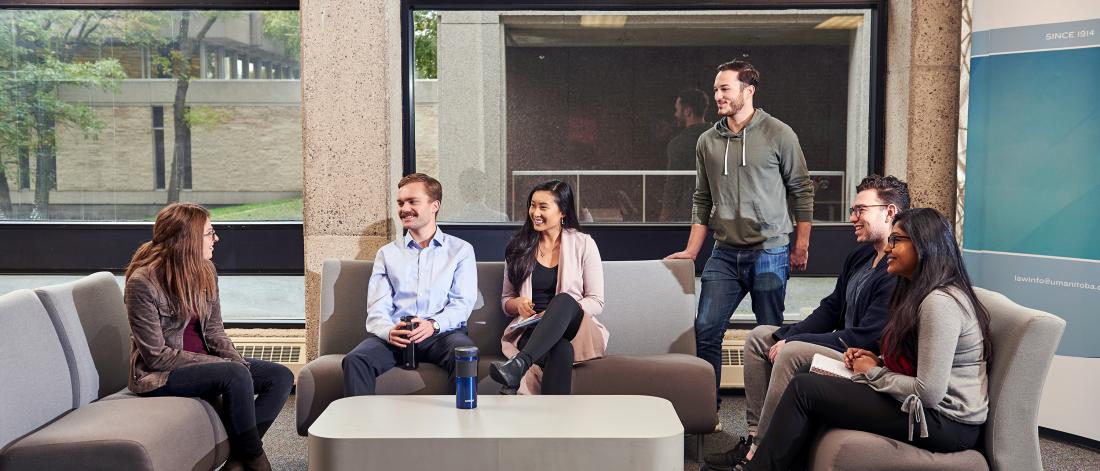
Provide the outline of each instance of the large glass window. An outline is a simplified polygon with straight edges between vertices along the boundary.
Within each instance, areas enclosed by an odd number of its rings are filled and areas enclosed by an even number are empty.
[[[717,11],[701,12],[423,11],[413,11],[415,168],[440,177],[445,188],[457,189],[441,212],[441,220],[452,222],[504,222],[524,219],[526,194],[534,184],[557,177],[575,186],[583,219],[600,223],[682,223],[690,221],[692,192],[695,184],[694,144],[698,134],[716,121],[712,90],[716,65],[736,58],[750,61],[763,75],[754,104],[791,126],[798,136],[816,187],[815,221],[844,221],[855,184],[867,173],[869,155],[871,11],[863,9],[832,10]]]
[[[134,249],[151,236],[151,219],[165,204],[176,201],[197,202],[209,207],[222,239],[214,260],[219,267],[223,314],[227,322],[298,324],[304,319],[304,292],[300,266],[302,205],[299,16],[294,10],[253,11],[0,9],[0,229],[4,246],[0,293],[67,281],[105,268],[119,272]],[[266,8],[294,8],[296,2],[261,2]]]
[[[169,201],[192,201],[213,208],[215,221],[271,220],[300,222],[302,187],[298,11],[46,10],[0,10],[0,219],[20,221],[148,221]]]

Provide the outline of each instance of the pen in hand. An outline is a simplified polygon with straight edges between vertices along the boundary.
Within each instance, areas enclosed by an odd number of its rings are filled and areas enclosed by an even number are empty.
[[[848,351],[852,349],[842,337],[838,336],[838,339],[845,349],[845,353],[843,356],[843,362],[845,366],[849,369],[853,369],[852,363],[855,358],[850,356]]]

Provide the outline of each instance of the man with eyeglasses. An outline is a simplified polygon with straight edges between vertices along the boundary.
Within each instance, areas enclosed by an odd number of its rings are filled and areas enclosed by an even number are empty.
[[[848,213],[859,245],[847,257],[834,289],[807,318],[798,323],[781,327],[762,325],[754,328],[746,339],[744,376],[749,436],[742,438],[731,450],[705,456],[707,467],[713,471],[732,469],[743,460],[749,460],[766,431],[771,417],[790,379],[795,373],[807,370],[815,353],[839,360],[848,347],[867,349],[877,353],[882,330],[887,323],[889,301],[895,285],[895,278],[886,271],[885,250],[890,243],[892,223],[897,213],[910,207],[908,184],[892,176],[871,175],[863,179],[857,189],[857,195]]]

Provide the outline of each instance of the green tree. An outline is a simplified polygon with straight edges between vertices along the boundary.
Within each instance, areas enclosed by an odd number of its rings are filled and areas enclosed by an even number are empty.
[[[193,39],[190,34],[191,11],[185,10],[174,14],[180,15],[174,48],[169,52],[171,73],[176,82],[176,90],[173,103],[174,138],[173,155],[167,192],[167,203],[178,202],[183,180],[184,170],[190,161],[192,143],[191,138],[192,123],[187,119],[189,112],[186,101],[189,86],[194,73],[193,61],[199,45],[219,17],[218,12],[208,12],[197,16],[202,23]]]
[[[49,219],[49,191],[56,187],[56,134],[58,125],[69,124],[83,131],[86,138],[94,138],[103,125],[89,106],[61,101],[57,92],[62,85],[95,87],[113,89],[124,76],[120,63],[114,59],[78,60],[78,54],[87,48],[99,45],[110,39],[120,23],[119,12],[86,10],[72,11],[45,10],[21,11],[0,11],[0,104],[0,155],[10,155],[23,149],[33,151],[35,166],[33,219]],[[10,194],[4,174],[0,210],[11,215]],[[0,176],[5,166],[0,161]]]
[[[190,107],[186,101],[190,83],[197,76],[196,57],[200,45],[216,21],[237,17],[243,13],[175,11],[45,10],[24,11],[0,11],[0,213],[11,214],[10,193],[7,187],[6,166],[2,159],[33,150],[35,166],[35,218],[48,218],[49,190],[56,186],[56,128],[63,123],[82,130],[87,138],[94,138],[103,125],[90,106],[60,101],[58,93],[59,86],[92,86],[114,90],[125,76],[120,63],[114,59],[82,59],[81,54],[98,47],[109,46],[118,49],[146,47],[159,53],[152,58],[154,76],[169,77],[177,82],[173,104],[174,143],[167,196],[168,202],[178,201],[184,173],[191,155],[191,130],[198,126],[218,126],[228,118],[211,107]],[[300,43],[298,13],[278,11],[264,13],[265,36],[285,42],[288,54],[298,58]]]
[[[300,24],[300,16],[298,11],[294,10],[278,10],[274,11],[266,11],[262,12],[263,31],[266,36],[274,40],[284,42],[286,56],[295,59],[300,59],[300,47],[301,43]]]
[[[167,58],[157,63],[176,80],[176,91],[173,106],[174,137],[173,156],[167,190],[167,203],[178,202],[185,168],[189,167],[192,145],[191,132],[194,127],[215,127],[228,120],[225,115],[209,107],[190,107],[187,103],[187,96],[191,80],[195,78],[197,70],[193,67],[199,47],[211,28],[219,19],[223,21],[237,17],[238,13],[219,11],[200,12],[182,11],[170,13],[179,17],[171,19],[177,33],[174,41],[169,44],[170,50]],[[263,13],[264,35],[285,43],[288,56],[297,57],[300,43],[298,12],[273,11]],[[191,32],[193,18],[200,25],[192,37]]]
[[[414,50],[416,78],[432,79],[437,78],[438,15],[435,11],[413,11],[414,33]]]

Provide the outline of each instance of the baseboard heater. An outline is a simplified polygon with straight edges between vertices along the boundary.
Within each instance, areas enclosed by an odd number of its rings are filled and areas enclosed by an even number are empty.
[[[720,386],[722,388],[744,388],[744,340],[749,331],[741,330],[729,329],[726,333],[723,340],[722,349],[722,356]]]
[[[296,383],[299,372],[306,363],[306,356],[305,339],[296,337],[283,337],[272,336],[268,337],[231,337],[234,346],[242,356],[283,364],[289,368],[294,375]]]

